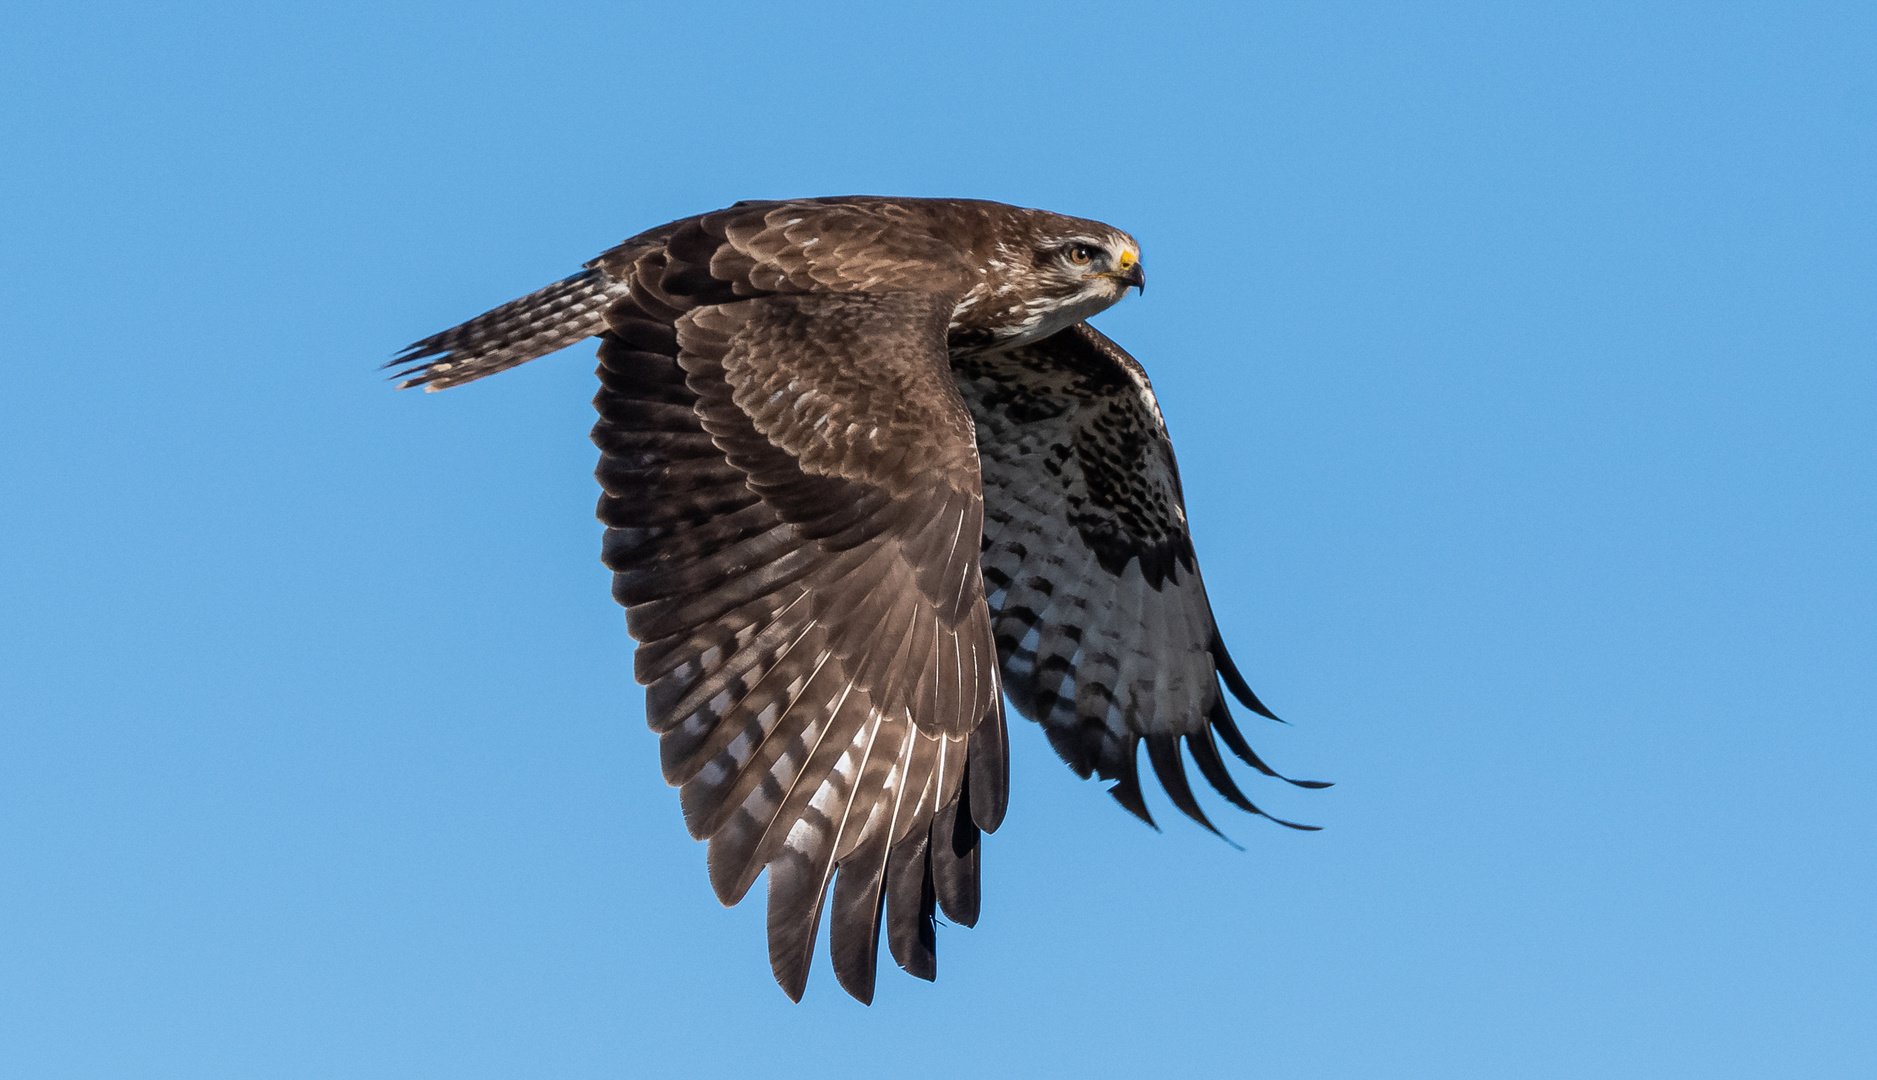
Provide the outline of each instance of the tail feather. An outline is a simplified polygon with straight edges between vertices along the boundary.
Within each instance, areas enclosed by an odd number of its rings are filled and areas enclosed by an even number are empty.
[[[629,284],[613,278],[598,268],[590,269],[498,307],[464,323],[410,345],[385,367],[403,367],[392,376],[400,379],[399,389],[422,385],[433,391],[472,381],[531,360],[604,331],[604,311],[615,300],[629,293]]]

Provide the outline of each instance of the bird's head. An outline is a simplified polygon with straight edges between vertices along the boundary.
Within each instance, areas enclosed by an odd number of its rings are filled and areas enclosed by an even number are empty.
[[[1061,218],[1061,222],[1070,228],[1047,231],[1033,245],[1026,292],[1041,303],[1075,311],[1072,322],[1087,317],[1119,301],[1130,286],[1144,290],[1145,281],[1138,243],[1128,234],[1096,222]]]
[[[1036,253],[1037,275],[1048,290],[1064,296],[1067,301],[1096,300],[1104,307],[1120,299],[1130,285],[1144,291],[1144,272],[1140,261],[1138,244],[1128,234],[1105,228],[1102,235],[1077,235],[1056,239],[1042,246]]]
[[[1011,243],[1007,236],[987,262],[988,274],[981,287],[962,304],[960,314],[989,330],[999,346],[1015,346],[1040,340],[1100,312],[1121,299],[1129,287],[1145,288],[1139,245],[1130,235],[1098,222],[1032,211],[1021,243]]]

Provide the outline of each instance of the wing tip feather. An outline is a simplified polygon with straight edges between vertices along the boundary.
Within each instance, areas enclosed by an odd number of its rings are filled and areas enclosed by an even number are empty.
[[[1320,789],[1333,786],[1333,782],[1294,779],[1278,772],[1262,760],[1252,748],[1234,722],[1224,702],[1221,698],[1215,704],[1208,717],[1208,721],[1237,757],[1261,773],[1301,788],[1310,789]]]
[[[1131,733],[1123,744],[1124,748],[1119,758],[1115,783],[1106,790],[1125,809],[1158,832],[1161,828],[1153,819],[1145,802],[1139,778],[1137,756],[1140,736]]]
[[[1198,802],[1186,774],[1180,749],[1181,735],[1151,735],[1145,738],[1150,762],[1163,787],[1177,808],[1208,831],[1235,849],[1243,851],[1243,847],[1220,831],[1209,819]]]
[[[1260,715],[1280,723],[1286,723],[1266,706],[1251,689],[1227,650],[1222,637],[1215,628],[1212,638],[1210,649],[1218,673],[1234,697],[1247,708]]]

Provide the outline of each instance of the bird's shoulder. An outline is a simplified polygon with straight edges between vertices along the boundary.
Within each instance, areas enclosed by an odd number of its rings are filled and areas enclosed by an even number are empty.
[[[634,236],[586,263],[618,281],[645,281],[672,295],[716,304],[767,293],[826,292],[913,292],[962,294],[978,283],[984,252],[1009,245],[1024,232],[1027,216],[1042,213],[983,200],[898,198],[886,196],[837,196],[800,199],[743,201],[726,208],[672,221]]]

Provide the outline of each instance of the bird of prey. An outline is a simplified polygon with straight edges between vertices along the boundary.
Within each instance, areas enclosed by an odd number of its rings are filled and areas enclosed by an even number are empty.
[[[685,826],[708,844],[708,876],[721,902],[734,906],[766,868],[770,965],[784,992],[800,1000],[825,905],[836,979],[857,1000],[871,1002],[881,926],[895,962],[917,977],[935,978],[935,912],[968,927],[978,919],[981,835],[999,827],[1008,801],[1006,696],[1080,776],[1100,775],[1121,805],[1152,825],[1136,769],[1140,744],[1172,803],[1211,830],[1185,775],[1181,744],[1210,784],[1241,810],[1262,814],[1233,781],[1214,736],[1253,769],[1276,778],[1234,725],[1220,682],[1248,709],[1274,719],[1227,657],[1198,570],[1171,445],[1143,368],[1085,321],[1145,282],[1138,244],[1129,234],[1100,223],[985,200],[843,197],[749,202],[659,226],[599,255],[581,272],[408,347],[393,363],[405,385],[437,390],[478,379],[596,335],[603,559],[638,646],[634,660],[667,783],[679,788]]]

